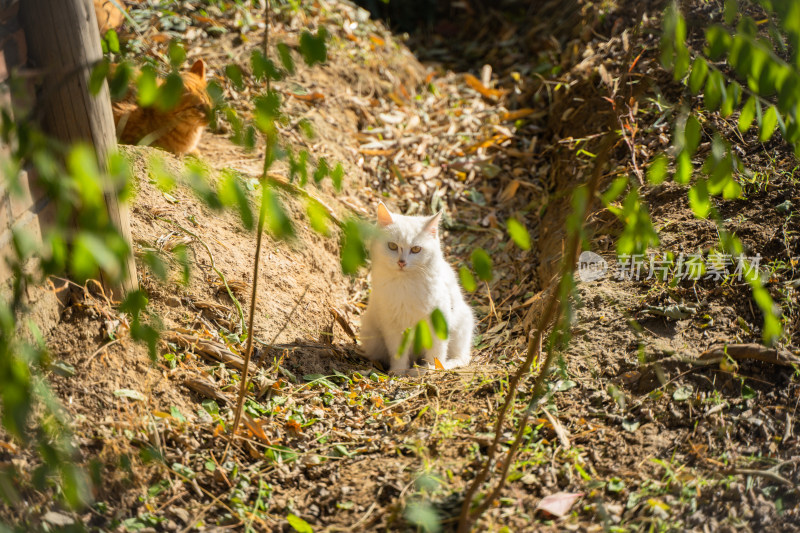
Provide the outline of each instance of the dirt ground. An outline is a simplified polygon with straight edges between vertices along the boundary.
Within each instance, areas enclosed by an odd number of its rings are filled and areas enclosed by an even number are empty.
[[[468,264],[471,251],[478,246],[491,252],[495,277],[467,295],[479,321],[472,364],[463,369],[410,379],[389,377],[358,355],[354,339],[369,291],[366,269],[352,279],[341,273],[338,228],[327,238],[309,229],[301,196],[280,193],[298,236],[287,243],[267,237],[261,260],[255,327],[256,350],[252,392],[246,404],[245,437],[226,455],[227,434],[239,379],[241,317],[223,282],[227,282],[246,313],[249,303],[256,235],[243,229],[236,213],[210,210],[184,184],[165,194],[155,184],[152,158],[177,175],[201,167],[212,185],[230,171],[249,184],[261,173],[263,153],[233,146],[226,125],[205,133],[197,155],[179,159],[154,149],[123,146],[137,178],[132,224],[140,284],[150,299],[149,311],[165,332],[156,361],[124,335],[127,320],[97,291],[76,287],[48,341],[52,358],[76,369],[71,377],[52,376],[53,388],[73,418],[81,459],[93,472],[95,505],[79,513],[66,510],[45,494],[30,489],[24,508],[0,508],[2,519],[29,528],[58,529],[48,511],[93,531],[305,531],[298,517],[316,531],[379,531],[454,530],[464,491],[481,465],[494,432],[493,423],[559,265],[572,191],[590,175],[601,133],[623,129],[636,141],[617,140],[603,175],[603,190],[619,175],[636,176],[653,154],[669,146],[669,118],[683,106],[699,110],[699,103],[657,63],[661,4],[641,2],[511,2],[500,7],[478,2],[448,3],[424,32],[399,37],[350,2],[328,1],[277,11],[270,38],[296,47],[301,29],[325,26],[330,33],[327,64],[308,67],[296,56],[297,73],[276,84],[288,119],[279,126],[281,142],[345,167],[344,190],[336,192],[329,182],[306,189],[339,216],[371,217],[378,200],[411,215],[444,208],[444,252],[455,267]],[[476,525],[476,531],[734,531],[795,531],[800,528],[798,406],[799,315],[800,237],[798,162],[777,135],[767,146],[737,132],[735,118],[706,117],[737,149],[750,170],[739,177],[745,197],[716,205],[751,257],[757,253],[787,331],[778,348],[784,359],[698,362],[701,354],[720,345],[760,343],[762,319],[746,281],[618,279],[614,247],[623,226],[598,200],[589,218],[585,248],[608,260],[609,274],[597,281],[577,280],[570,342],[560,350],[543,410],[537,413],[502,494]],[[140,38],[153,58],[164,52],[163,36],[184,39],[190,61],[201,57],[237,112],[249,116],[248,100],[261,89],[250,77],[241,91],[223,76],[227,63],[245,64],[264,34],[255,8],[210,8],[203,16],[187,3],[175,3],[172,18],[157,18],[144,2],[130,7],[135,19],[149,22]],[[683,187],[671,182],[642,189],[660,240],[657,252],[706,253],[719,244],[714,224],[694,219]],[[168,282],[159,281],[142,261],[148,252],[168,251],[181,243],[189,248],[191,279],[183,285],[178,264],[172,261]],[[543,497],[561,492],[581,495],[560,519],[536,510]],[[525,252],[512,244],[503,228],[511,215],[524,222],[534,245]],[[697,21],[715,17],[721,5],[684,2]],[[34,459],[8,445],[0,458],[22,466]],[[519,388],[518,409],[526,407],[535,372]],[[304,119],[314,127],[313,139],[301,133]],[[516,428],[508,426],[500,442],[509,443]],[[287,165],[281,161],[272,170],[286,177]],[[706,131],[699,152],[711,149]]]

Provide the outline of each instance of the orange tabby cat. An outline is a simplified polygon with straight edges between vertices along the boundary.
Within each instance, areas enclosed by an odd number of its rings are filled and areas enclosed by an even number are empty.
[[[131,98],[113,103],[112,106],[119,142],[126,144],[145,144],[162,148],[177,155],[194,151],[199,143],[204,127],[208,124],[211,107],[211,101],[206,91],[205,65],[202,60],[197,60],[188,72],[182,74],[184,90],[178,104],[172,109],[165,112],[152,107],[141,107]]]
[[[105,35],[106,32],[111,29],[117,30],[121,25],[124,19],[124,15],[115,4],[108,0],[94,0],[94,7],[99,29],[101,36]],[[124,5],[119,0],[119,5]]]

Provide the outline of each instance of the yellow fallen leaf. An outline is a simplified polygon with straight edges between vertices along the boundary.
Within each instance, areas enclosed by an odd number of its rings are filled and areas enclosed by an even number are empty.
[[[271,443],[262,428],[260,424],[253,420],[251,416],[246,413],[243,413],[243,419],[246,425],[256,438],[269,445]]]
[[[529,108],[524,108],[516,110],[504,112],[501,116],[501,121],[511,121],[520,119],[528,116],[534,113],[536,110]]]
[[[388,149],[359,149],[359,153],[366,155],[379,156],[389,156],[394,154],[396,150]]]
[[[434,364],[436,369],[439,370],[445,370],[444,366],[442,364],[438,358],[434,358]]]
[[[308,94],[302,94],[290,93],[291,95],[299,100],[306,102],[314,102],[320,100],[324,100],[325,98],[324,94],[317,92],[313,92]]]
[[[464,78],[466,83],[472,88],[478,92],[484,97],[492,99],[496,99],[506,94],[506,91],[494,89],[490,89],[486,87],[474,76],[470,74],[465,74]]]
[[[510,201],[515,195],[520,185],[520,181],[515,179],[514,179],[504,188],[502,192],[498,195],[497,200],[498,203],[504,203]]]

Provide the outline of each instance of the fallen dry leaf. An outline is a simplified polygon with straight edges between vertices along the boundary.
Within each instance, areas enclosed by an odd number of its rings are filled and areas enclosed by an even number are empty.
[[[312,103],[321,100],[325,100],[325,95],[319,92],[311,92],[313,93],[304,94],[290,93],[293,97],[297,99],[308,103]]]
[[[514,179],[504,188],[497,198],[497,203],[503,203],[507,202],[512,199],[515,195],[520,185],[520,181],[515,179]]]
[[[501,116],[501,121],[512,121],[524,118],[535,113],[535,110],[530,108],[523,108],[517,110],[504,112]]]
[[[571,493],[559,492],[543,498],[536,507],[535,512],[542,512],[553,517],[560,518],[568,514],[571,508],[577,500],[584,496],[584,493]]]
[[[464,77],[466,83],[472,88],[485,97],[493,100],[501,97],[506,94],[506,91],[494,89],[490,89],[483,85],[481,81],[471,74],[465,74]]]
[[[248,429],[252,432],[254,436],[260,440],[268,445],[272,444],[263,430],[261,426],[257,421],[253,420],[251,416],[244,412],[243,413],[243,420]]]

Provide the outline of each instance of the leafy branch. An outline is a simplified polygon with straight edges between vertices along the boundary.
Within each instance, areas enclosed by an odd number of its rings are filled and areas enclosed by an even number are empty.
[[[607,133],[596,158],[591,178],[586,186],[576,190],[573,197],[573,214],[570,221],[568,241],[562,259],[559,284],[548,299],[539,320],[534,334],[529,336],[526,358],[509,382],[507,394],[494,427],[494,438],[488,450],[483,467],[467,490],[460,510],[458,533],[467,533],[471,527],[489,507],[500,493],[506,481],[508,471],[524,437],[528,419],[544,394],[546,378],[554,358],[555,350],[549,349],[533,385],[530,403],[519,423],[518,430],[502,465],[499,480],[495,486],[483,499],[476,509],[472,509],[475,494],[492,473],[504,426],[507,418],[513,415],[513,409],[519,383],[530,370],[534,360],[539,356],[547,329],[553,324],[558,324],[572,293],[575,263],[582,241],[582,227],[587,217],[615,136]]]

